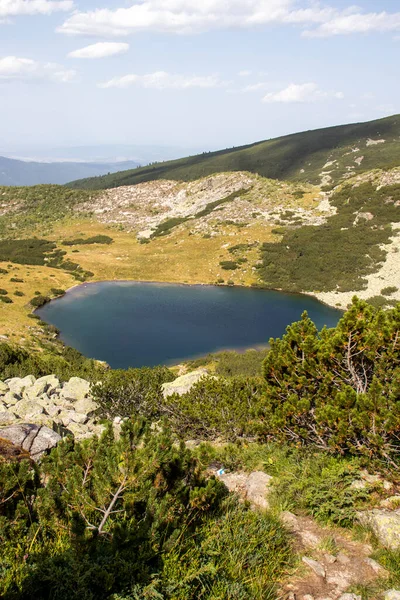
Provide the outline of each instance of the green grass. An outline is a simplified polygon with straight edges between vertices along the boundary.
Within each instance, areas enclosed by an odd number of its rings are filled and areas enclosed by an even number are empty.
[[[347,172],[346,166],[355,166],[354,159],[360,155],[364,156],[361,166],[354,169],[358,172],[378,168],[392,167],[400,162],[400,151],[398,140],[400,133],[400,116],[395,116],[366,123],[345,125],[298,133],[245,146],[206,153],[177,160],[154,164],[144,167],[99,177],[79,180],[68,184],[70,188],[102,189],[146,182],[161,179],[169,179],[181,181],[191,181],[216,173],[230,171],[249,171],[272,179],[305,181],[315,183],[320,183],[320,174],[327,160],[336,160],[331,175],[336,182]],[[365,146],[368,138],[386,140],[384,144]],[[356,145],[360,145],[360,153],[349,152]]]
[[[345,185],[331,196],[331,204],[337,208],[337,214],[329,218],[325,225],[317,226],[305,226],[295,229],[282,230],[283,237],[279,243],[267,243],[262,246],[262,264],[259,268],[259,274],[268,287],[294,291],[328,291],[337,290],[342,292],[360,290],[366,286],[365,276],[377,270],[378,263],[385,261],[386,253],[379,246],[388,243],[392,233],[391,224],[400,220],[396,203],[400,198],[400,185],[393,185],[378,189],[368,182],[357,186]],[[355,215],[359,212],[373,214],[372,220],[360,218],[356,220]],[[383,296],[372,300],[375,306],[389,303]]]

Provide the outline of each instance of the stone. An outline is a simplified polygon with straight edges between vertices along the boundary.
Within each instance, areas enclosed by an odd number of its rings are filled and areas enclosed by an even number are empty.
[[[327,564],[334,564],[336,561],[337,563],[337,557],[333,555],[329,554],[324,554],[324,559]]]
[[[395,589],[392,589],[385,592],[384,593],[384,600],[400,600],[400,591]]]
[[[261,509],[266,510],[270,507],[267,499],[268,489],[270,487],[273,477],[261,471],[255,471],[250,474],[246,483],[246,499],[252,504]]]
[[[364,562],[370,566],[375,573],[383,575],[386,571],[378,562],[371,558],[367,557],[368,558],[365,558]]]
[[[307,594],[303,596],[302,600],[314,600],[314,597],[312,595],[308,594]]]
[[[339,563],[344,565],[350,563],[351,561],[350,557],[345,554],[341,553],[339,553],[336,558]]]
[[[175,379],[174,381],[162,384],[162,391],[164,398],[166,398],[174,394],[182,395],[190,391],[193,386],[204,377],[208,375],[208,371],[205,369],[198,369],[198,370],[190,372]]]
[[[391,550],[396,550],[400,548],[400,511],[391,511],[376,509],[357,513],[358,521],[364,526],[370,527],[382,545]]]
[[[24,398],[31,399],[35,399],[41,396],[46,392],[50,395],[59,385],[59,380],[53,375],[49,375],[37,379],[33,385],[26,387],[23,393]]]
[[[29,451],[33,459],[33,460],[37,460],[45,453],[49,450],[56,446],[61,439],[60,435],[51,429],[43,425],[34,439]]]
[[[13,406],[12,411],[22,419],[28,420],[34,417],[34,416],[42,414],[44,411],[43,407],[39,404],[33,401],[25,400],[24,399],[19,401]]]
[[[58,419],[66,428],[71,422],[81,424],[85,424],[88,420],[87,414],[83,413],[79,413],[73,410],[63,410],[58,414]]]
[[[17,418],[12,412],[6,411],[1,411],[0,414],[0,426],[3,426],[10,425],[16,422]]]
[[[351,593],[346,593],[342,595],[341,595],[339,599],[340,600],[362,600],[362,597],[358,595]]]
[[[324,566],[320,563],[309,557],[303,556],[302,560],[316,575],[325,579],[326,573]]]
[[[5,383],[2,381],[0,381],[0,394],[4,394],[9,391],[9,386]]]
[[[69,381],[63,385],[60,396],[66,398],[70,398],[74,400],[84,400],[88,396],[90,389],[90,383],[82,378],[76,377],[71,377]]]
[[[22,397],[18,394],[14,394],[16,393],[9,391],[2,397],[2,401],[6,403],[9,406],[15,405],[21,398]]]
[[[74,437],[77,441],[81,441],[85,439],[91,438],[96,433],[92,429],[88,429],[88,427],[78,423],[70,422],[67,427],[67,429]]]
[[[99,405],[90,398],[83,398],[74,403],[73,406],[74,410],[78,413],[82,413],[91,416],[97,412]]]
[[[8,385],[11,392],[16,393],[21,395],[26,388],[32,386],[36,381],[34,375],[29,375],[24,378],[13,378],[6,380],[7,385]]]
[[[353,480],[349,487],[352,489],[366,489],[368,486],[367,482],[362,480]]]
[[[295,532],[298,531],[299,527],[299,523],[298,518],[294,514],[289,511],[283,511],[280,516],[281,516],[281,519],[286,526],[287,527],[291,530]]]
[[[47,414],[52,417],[54,418],[55,417],[60,413],[62,409],[51,401],[45,405],[45,409]]]

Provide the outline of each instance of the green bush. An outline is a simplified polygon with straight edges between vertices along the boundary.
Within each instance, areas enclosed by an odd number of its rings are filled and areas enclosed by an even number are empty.
[[[79,238],[71,240],[66,240],[62,242],[63,245],[68,246],[80,245],[101,244],[105,244],[109,245],[113,242],[113,238],[105,235],[99,235],[86,238]]]
[[[4,296],[8,294],[8,291],[4,289],[1,289],[0,287],[0,296]]]
[[[18,290],[17,289],[14,293],[15,296],[22,297],[26,295],[22,292],[23,291]]]
[[[271,516],[255,513],[227,496],[227,488],[215,478],[204,479],[198,462],[184,445],[177,443],[168,431],[151,432],[142,421],[125,423],[120,440],[115,441],[109,429],[99,441],[95,438],[80,444],[66,440],[36,467],[25,461],[18,463],[0,463],[0,533],[2,544],[0,596],[19,600],[34,598],[60,598],[94,600],[157,598],[173,600],[208,600],[212,598],[239,598],[243,600],[273,600],[276,596],[276,585],[293,561],[287,535],[279,522]]]
[[[10,280],[10,282],[19,283],[23,283],[24,281],[23,279],[17,278],[12,277]]]
[[[51,288],[51,291],[52,295],[57,296],[61,296],[65,294],[65,290],[60,288]]]
[[[189,392],[181,396],[175,394],[165,399],[162,406],[162,412],[166,415],[171,426],[181,435],[187,438],[208,439],[215,439],[221,437],[232,440],[254,434],[259,429],[258,418],[264,385],[260,378],[236,377],[227,380],[205,377],[192,387]]]
[[[38,308],[42,307],[45,304],[50,301],[50,297],[44,296],[39,293],[39,294],[34,297],[30,300],[30,303],[33,307]]]
[[[8,274],[8,271],[6,269],[0,268],[0,274]]]
[[[398,291],[398,288],[395,286],[386,286],[388,287],[384,287],[381,291],[381,295],[386,296],[391,295],[397,291]]]
[[[93,386],[92,391],[93,397],[99,404],[104,415],[110,418],[117,416],[128,417],[134,414],[152,418],[160,416],[160,408],[162,400],[161,385],[174,379],[173,373],[165,367],[158,367],[152,368],[144,367],[125,370],[113,370],[105,372],[100,381]]]
[[[234,270],[238,269],[238,265],[236,261],[220,261],[220,266],[225,270]]]
[[[11,303],[13,302],[11,298],[7,296],[0,296],[0,301],[4,303]]]
[[[305,312],[300,322],[290,325],[284,338],[270,341],[271,348],[264,362],[263,372],[266,383],[266,389],[261,428],[265,437],[274,436],[298,445],[314,445],[319,448],[340,453],[348,452],[352,454],[361,455],[393,465],[400,449],[400,406],[398,400],[400,392],[400,368],[398,360],[400,348],[398,333],[400,326],[400,303],[391,311],[376,310],[364,302],[353,298],[353,303],[334,329],[319,332]]]

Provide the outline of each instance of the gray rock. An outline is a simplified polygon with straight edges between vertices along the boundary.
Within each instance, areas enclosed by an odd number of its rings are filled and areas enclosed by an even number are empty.
[[[395,589],[392,589],[385,592],[384,593],[384,600],[400,600],[400,591]]]
[[[24,399],[19,401],[13,406],[12,411],[22,419],[29,420],[34,417],[43,413],[44,411],[43,407],[39,404],[33,401],[25,400]]]
[[[60,413],[62,409],[58,406],[52,402],[51,401],[45,405],[45,409],[48,415],[54,418],[55,417]]]
[[[381,502],[381,506],[385,508],[392,509],[396,509],[400,508],[400,495],[395,495],[385,499]]]
[[[391,512],[386,510],[374,509],[368,511],[360,512],[357,515],[359,522],[364,526],[370,527],[382,545],[391,550],[396,550],[400,548],[400,511],[395,511]]]
[[[346,593],[342,595],[341,595],[339,599],[340,600],[362,600],[362,597],[358,595],[351,593]]]
[[[73,410],[62,410],[59,414],[57,418],[66,428],[71,423],[85,424],[88,420],[88,416],[84,413],[79,413]]]
[[[8,384],[10,391],[21,395],[26,388],[32,386],[35,382],[35,378],[33,375],[29,375],[24,378],[13,378],[6,380],[7,385]]]
[[[382,575],[387,571],[378,563],[378,562],[371,558],[367,557],[366,559],[365,557],[365,563],[369,565],[375,573]]]
[[[326,572],[324,566],[320,563],[309,557],[304,556],[302,560],[306,565],[310,567],[315,574],[320,577],[325,578],[326,574]]]
[[[16,422],[17,418],[12,412],[6,411],[1,411],[0,414],[0,426],[3,426],[10,425]]]
[[[226,473],[219,476],[220,480],[225,484],[229,491],[237,493],[244,499],[249,501],[254,506],[261,509],[268,509],[269,507],[267,496],[272,479],[272,477],[261,471],[257,471],[249,474],[244,472],[230,473]]]
[[[90,388],[90,383],[82,378],[75,377],[71,377],[69,381],[63,385],[60,396],[66,398],[70,398],[74,400],[82,400],[86,398],[89,394]]]
[[[204,377],[208,375],[207,369],[199,369],[186,374],[181,376],[171,382],[165,383],[162,386],[162,391],[164,398],[166,398],[174,394],[182,395],[186,393],[199,381]]]
[[[21,398],[22,397],[18,394],[9,391],[2,397],[2,401],[6,403],[9,406],[15,405]]]
[[[94,426],[89,429],[87,425],[77,424],[79,423],[70,422],[67,428],[70,433],[73,434],[74,438],[78,441],[82,441],[82,440],[90,438],[96,435],[100,436],[104,430],[104,426]]]
[[[37,436],[34,439],[29,450],[33,459],[37,460],[46,452],[56,446],[61,439],[60,435],[51,429],[45,426],[42,426],[39,431]]]
[[[95,414],[99,407],[99,405],[90,398],[83,398],[74,403],[73,406],[74,410],[78,413],[82,413],[91,416]]]
[[[2,381],[0,381],[0,394],[4,394],[9,391],[9,386],[5,383]]]
[[[49,375],[40,378],[35,381],[31,386],[25,388],[23,396],[28,399],[35,399],[42,395],[46,392],[50,393],[59,386],[59,380],[53,375]]]

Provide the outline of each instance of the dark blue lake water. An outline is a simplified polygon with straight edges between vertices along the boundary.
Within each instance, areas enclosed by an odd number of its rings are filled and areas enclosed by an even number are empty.
[[[270,337],[280,337],[288,325],[299,318],[305,309],[319,328],[335,326],[342,313],[318,302],[311,297],[257,289],[213,286],[191,286],[167,284],[128,282],[103,282],[83,285],[73,289],[63,297],[53,301],[36,312],[43,320],[56,326],[61,332],[61,339],[87,356],[106,361],[112,368],[126,368],[130,366],[150,366],[175,363],[182,360],[224,349],[240,349],[267,344]]]

